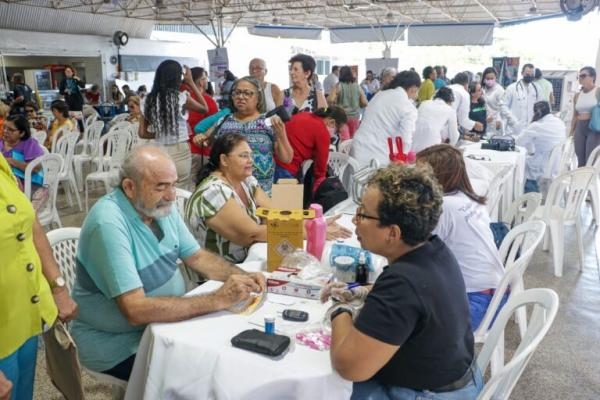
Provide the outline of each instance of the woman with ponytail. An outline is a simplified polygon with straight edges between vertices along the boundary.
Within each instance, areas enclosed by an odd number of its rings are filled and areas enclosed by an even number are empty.
[[[266,242],[268,232],[255,211],[259,207],[271,208],[271,201],[267,194],[262,190],[253,174],[253,153],[246,138],[240,134],[230,133],[218,137],[212,145],[209,161],[200,171],[197,177],[197,187],[186,205],[185,219],[188,226],[202,247],[215,253],[234,263],[242,262],[246,257],[250,246],[256,242]],[[347,237],[352,233],[337,225],[334,218],[328,221],[328,238]]]
[[[172,60],[165,60],[157,68],[152,89],[145,99],[144,114],[139,127],[139,137],[146,139],[155,139],[157,145],[162,146],[175,162],[178,176],[178,185],[185,188],[190,177],[191,163],[191,154],[188,142],[188,126],[187,121],[188,111],[194,111],[200,113],[207,113],[207,105],[193,79],[190,69],[186,66],[184,72],[179,62]],[[193,99],[187,91],[180,92],[179,89],[182,83],[182,75],[186,84],[194,93],[197,99]]]

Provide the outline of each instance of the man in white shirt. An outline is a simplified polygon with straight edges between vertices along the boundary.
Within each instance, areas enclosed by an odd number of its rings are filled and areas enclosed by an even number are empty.
[[[339,66],[335,65],[332,68],[331,73],[324,79],[323,84],[323,88],[326,99],[327,98],[331,92],[332,88],[336,86],[338,84],[339,80]]]
[[[360,85],[365,92],[369,101],[380,89],[380,83],[378,79],[374,77],[373,71],[369,70],[366,75],[366,78],[362,81]]]
[[[456,75],[452,81],[452,84],[448,86],[452,91],[454,95],[454,101],[452,104],[453,109],[456,111],[458,123],[461,127],[467,131],[475,130],[479,131],[483,131],[483,124],[469,119],[470,103],[470,96],[468,91],[469,77],[466,73],[462,72]]]
[[[443,143],[456,144],[460,135],[458,131],[456,112],[451,106],[454,101],[453,91],[447,87],[442,87],[436,93],[433,100],[427,100],[422,103],[418,109],[418,116],[416,124],[416,129],[413,138],[412,150],[416,152],[436,144]]]
[[[407,154],[411,148],[417,117],[417,110],[412,101],[416,98],[420,84],[420,77],[416,72],[408,71],[403,71],[397,74],[387,89],[383,90],[369,102],[360,125],[353,139],[350,155],[356,159],[361,166],[368,165],[373,158],[378,161],[380,166],[386,166],[389,162],[388,138],[401,137],[403,142],[403,153]]]
[[[516,136],[520,134],[527,125],[532,121],[534,104],[543,100],[543,90],[537,83],[533,82],[534,78],[534,66],[531,64],[525,64],[522,69],[522,79],[508,86],[505,92],[504,99],[504,103],[508,109],[506,133]]]

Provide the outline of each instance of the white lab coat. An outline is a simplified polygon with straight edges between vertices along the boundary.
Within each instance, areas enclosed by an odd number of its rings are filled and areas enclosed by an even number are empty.
[[[475,121],[469,119],[470,105],[470,96],[466,89],[461,85],[457,84],[453,84],[448,86],[453,92],[454,96],[454,102],[452,103],[452,107],[455,111],[457,115],[458,124],[466,130],[471,131],[475,125]]]
[[[411,148],[417,117],[417,109],[411,101],[403,88],[399,87],[394,89],[383,90],[373,97],[366,108],[359,128],[355,133],[350,151],[350,155],[358,161],[361,166],[368,165],[372,159],[376,159],[382,167],[389,164],[389,154],[387,138],[401,136],[403,143],[403,151],[406,155]],[[394,151],[398,150],[394,146]]]
[[[565,123],[560,119],[550,113],[539,120],[531,123],[527,128],[523,130],[522,134],[516,138],[516,144],[526,148],[528,154],[526,159],[525,176],[527,180],[537,180],[542,177],[552,149],[566,138],[567,133]]]
[[[418,115],[415,132],[413,138],[412,150],[418,152],[433,145],[442,143],[448,139],[450,144],[455,145],[459,138],[457,123],[456,111],[449,105],[439,98],[432,100],[423,101],[418,109]]]
[[[536,102],[543,100],[543,91],[538,84],[533,82],[529,84],[525,84],[521,79],[507,87],[504,97],[504,102],[507,108],[506,123],[507,124],[505,133],[518,136],[532,120],[533,116],[533,107]]]
[[[500,84],[496,83],[491,88],[483,87],[483,94],[486,106],[487,116],[493,118],[492,121],[487,123],[487,133],[489,137],[496,133],[496,122],[500,121],[504,124],[503,120],[507,118],[508,110],[504,102],[504,98],[505,90]]]

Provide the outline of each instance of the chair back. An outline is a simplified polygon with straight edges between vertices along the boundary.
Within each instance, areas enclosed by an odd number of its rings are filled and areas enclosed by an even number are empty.
[[[349,155],[352,144],[353,139],[349,139],[342,141],[338,146],[338,150],[340,153]]]
[[[586,166],[575,170],[566,172],[560,175],[552,181],[548,193],[544,206],[544,219],[548,219],[553,210],[557,207],[563,208],[562,221],[573,221],[580,216],[580,211],[588,190],[596,171],[593,167]]]
[[[110,149],[110,156],[108,162],[107,168],[110,172],[110,170],[118,170],[129,153],[129,149],[131,140],[131,136],[128,130],[117,130],[112,133],[105,136],[110,135],[109,145]]]
[[[116,115],[110,122],[109,120],[109,124],[111,127],[120,122],[126,121],[128,119],[129,115],[129,113],[123,113]]]
[[[355,172],[352,183],[350,194],[353,201],[357,204],[359,204],[365,187],[371,175],[377,170],[379,166],[376,160],[372,160],[371,164],[362,168]]]
[[[91,111],[89,111],[89,113],[85,119],[85,123],[86,127],[90,126],[90,125],[98,120],[98,113],[92,107],[93,112]],[[84,116],[86,114],[85,110],[84,112]]]
[[[49,153],[41,156],[30,162],[25,170],[24,187],[24,192],[28,199],[32,200],[32,173],[40,167],[43,174],[43,184],[48,190],[48,200],[42,209],[37,210],[38,217],[42,226],[49,225],[53,220],[60,225],[60,221],[56,207],[57,192],[60,180],[60,175],[63,168],[64,161],[60,154]]]
[[[68,132],[59,139],[56,144],[56,153],[61,155],[64,161],[63,166],[63,170],[61,171],[61,175],[65,175],[72,166],[72,162],[75,152],[75,150],[79,136],[79,132]]]
[[[79,238],[81,229],[77,227],[69,227],[67,228],[61,228],[53,230],[47,233],[48,239],[53,252],[54,257],[59,267],[60,271],[66,282],[67,288],[70,294],[76,278],[76,256]]]
[[[132,150],[140,144],[140,139],[138,131],[139,129],[139,125],[138,121],[133,123],[129,123],[129,127],[128,127],[131,138],[130,145],[130,151]]]
[[[509,231],[502,243],[499,250],[499,257],[503,264],[505,271],[503,277],[498,285],[486,312],[478,328],[473,334],[477,337],[484,337],[495,323],[494,318],[502,300],[510,288],[511,292],[511,297],[523,289],[522,278],[537,247],[544,237],[546,226],[544,222],[537,220],[522,223]]]
[[[590,154],[586,163],[586,166],[590,166],[595,168],[598,173],[600,174],[600,146],[597,146]]]
[[[500,368],[498,372],[487,382],[479,396],[478,400],[503,399],[508,399],[518,380],[523,372],[533,353],[550,328],[556,316],[559,304],[558,295],[553,290],[544,288],[530,289],[515,295],[507,302],[498,316],[477,358],[477,365],[484,375],[492,356],[504,333],[505,328],[509,320],[516,310],[524,306],[532,306],[532,311],[525,334],[510,361]]]
[[[31,136],[43,147],[47,137],[47,132],[42,130],[38,130],[31,128]]]
[[[502,216],[502,221],[506,223],[509,227],[509,229],[531,219],[532,215],[542,202],[542,196],[540,193],[530,192],[522,195],[513,201],[506,214]]]
[[[358,162],[354,159],[348,155],[338,152],[329,152],[328,165],[332,170],[335,176],[339,177],[339,178],[347,192],[351,189],[353,175],[360,169]]]
[[[97,120],[88,125],[87,129],[88,133],[87,140],[87,144],[89,148],[89,155],[93,155],[97,152],[97,148],[104,128],[104,122]],[[84,149],[84,154],[86,151]]]
[[[57,141],[63,136],[71,131],[67,125],[65,125],[57,129],[52,139],[51,149],[51,153],[56,153],[57,145]]]
[[[513,175],[511,172],[514,167],[510,165],[506,165],[495,175],[490,184],[486,194],[487,200],[487,209],[493,221],[498,221],[498,215],[503,214],[501,203],[502,198],[505,193],[505,189],[509,179],[511,179]]]
[[[192,194],[191,192],[184,189],[176,188],[176,206],[179,213],[181,217],[185,220],[185,211],[187,202],[191,196]]]

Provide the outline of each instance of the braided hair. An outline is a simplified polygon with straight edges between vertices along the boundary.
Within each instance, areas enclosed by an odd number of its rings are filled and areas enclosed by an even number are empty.
[[[178,136],[179,128],[179,114],[183,105],[179,103],[179,88],[182,82],[182,67],[177,61],[171,60],[165,60],[157,68],[151,92],[147,95],[144,113],[148,124],[152,126],[157,135],[172,136]]]

